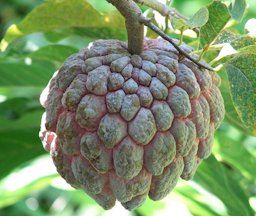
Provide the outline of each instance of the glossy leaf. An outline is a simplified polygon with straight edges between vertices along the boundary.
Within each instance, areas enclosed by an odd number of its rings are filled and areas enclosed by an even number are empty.
[[[119,12],[115,11],[103,14],[94,9],[90,4],[83,0],[63,0],[61,1],[55,0],[45,2],[41,5],[36,8],[30,13],[27,16],[22,22],[17,25],[12,25],[8,30],[1,44],[1,48],[4,49],[12,41],[22,36],[36,32],[45,32],[63,28],[72,27],[80,27],[101,28],[99,27],[117,28],[124,29],[124,21]]]
[[[188,184],[181,187],[176,187],[174,191],[179,196],[189,209],[192,214],[195,215],[214,216],[218,216],[221,214],[222,216],[227,215],[224,207],[224,210],[218,206],[210,206],[213,204],[212,201],[212,195],[207,193],[208,194],[203,194],[200,185],[192,184]],[[214,204],[216,205],[216,201]],[[211,205],[208,204],[212,203],[211,204]]]
[[[41,106],[38,100],[39,99],[35,99],[26,97],[20,97],[16,98],[13,98],[0,103],[0,119],[1,117],[3,118],[12,120],[20,118],[20,117],[26,113],[31,112],[33,111],[41,108]]]
[[[111,4],[106,1],[92,0],[87,0],[87,2],[91,4],[97,11],[102,12],[109,12],[115,10],[115,7]]]
[[[17,190],[11,191],[0,190],[1,194],[0,199],[0,208],[2,208],[8,206],[9,206],[22,199],[29,195],[30,193],[38,191],[48,186],[56,175],[52,175],[52,176],[43,177],[38,179],[27,185]]]
[[[2,102],[8,99],[21,98],[25,98],[30,99],[32,98],[37,100],[38,99],[40,94],[42,90],[42,87],[22,87],[14,86],[12,87],[0,87],[0,95],[4,97],[4,99]]]
[[[160,202],[156,203],[150,199],[148,197],[145,202],[142,206],[137,209],[136,208],[136,212],[137,212],[142,215],[146,215],[149,211],[152,215],[153,214],[157,212],[160,211],[166,207],[166,204],[162,201],[158,201]]]
[[[72,28],[59,29],[55,31],[47,32],[44,33],[44,37],[51,42],[57,43],[61,45],[65,45],[77,48],[83,48],[91,42],[97,39],[108,39],[113,38],[121,40],[123,40],[127,39],[127,34],[125,28],[120,28],[98,27],[70,27]],[[76,41],[76,43],[73,42]]]
[[[194,178],[196,182],[197,182],[207,190],[214,194],[224,203],[227,208],[229,215],[244,215],[253,216],[254,214],[252,209],[249,203],[249,197],[245,193],[239,184],[232,175],[232,173],[219,162],[218,162],[214,156],[210,156],[208,159],[201,164]]]
[[[70,46],[60,45],[47,45],[49,46],[45,46],[38,50],[30,54],[29,57],[38,59],[42,60],[55,61],[62,63],[67,58],[71,55],[78,52],[79,50],[75,48]]]
[[[0,179],[6,175],[19,165],[32,159],[46,152],[43,149],[38,136],[40,123],[42,111],[38,112],[32,112],[28,114],[17,120],[12,120],[12,121],[0,118],[0,141],[1,151],[6,153],[0,155],[0,171],[1,169],[0,175]]]
[[[216,150],[215,152],[220,156],[227,162],[232,166],[236,168],[242,172],[246,177],[252,180],[256,180],[256,174],[255,169],[256,159],[245,147],[243,142],[244,140],[240,138],[234,137],[233,133],[229,134],[226,130],[222,131],[220,130],[216,135],[216,139],[215,146],[214,146]]]
[[[2,61],[0,61],[0,86],[4,87],[23,86],[23,87],[28,86],[32,87],[39,86],[45,86],[56,69],[56,68],[51,62],[47,61],[41,61],[29,59],[24,59],[23,61],[17,60],[13,61],[11,60],[5,59]]]

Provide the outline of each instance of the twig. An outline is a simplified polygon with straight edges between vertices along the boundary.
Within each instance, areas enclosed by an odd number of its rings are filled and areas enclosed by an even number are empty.
[[[139,54],[143,51],[144,41],[144,26],[143,24],[139,22],[140,17],[142,13],[140,9],[136,3],[132,0],[106,0],[110,3],[114,5],[125,18],[125,22],[128,36],[128,49],[130,53],[135,54]]]
[[[200,67],[204,68],[208,70],[213,71],[213,68],[207,65],[201,63],[192,57],[187,53],[180,48],[172,39],[171,37],[170,37],[159,29],[158,27],[151,22],[151,19],[149,19],[141,15],[140,20],[140,22],[144,24],[144,25],[148,27],[153,31],[157,33],[159,35],[164,39],[171,43],[180,54],[181,54],[196,64]]]
[[[174,18],[182,20],[186,22],[190,19],[189,18],[181,14],[177,11],[174,9],[169,7],[169,6],[162,3],[156,0],[133,0],[136,2],[143,5],[143,4],[159,12],[161,15],[169,17],[174,17]],[[198,34],[199,34],[200,30],[199,28],[194,28],[193,30]]]
[[[136,2],[143,5],[143,4],[157,11],[164,16],[171,16],[175,17],[179,19],[188,20],[188,18],[179,13],[174,9],[173,9],[162,3],[157,1],[158,0],[133,0]]]

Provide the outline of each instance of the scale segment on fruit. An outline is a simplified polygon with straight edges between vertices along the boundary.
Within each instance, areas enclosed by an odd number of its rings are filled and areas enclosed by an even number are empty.
[[[144,26],[141,22],[142,12],[133,0],[107,0],[115,5],[125,18],[128,35],[128,43],[116,40],[96,40],[92,45],[69,57],[54,75],[41,96],[41,103],[45,108],[45,112],[42,118],[40,137],[46,150],[49,151],[59,174],[73,187],[82,190],[90,196],[105,209],[113,208],[117,199],[126,208],[130,210],[141,206],[148,196],[153,200],[159,200],[167,196],[177,183],[180,178],[187,180],[192,178],[201,161],[210,155],[214,134],[224,117],[224,106],[222,97],[219,90],[220,80],[217,74],[204,68],[187,57],[193,49],[184,43],[178,49],[174,44],[179,42],[171,38],[172,42],[161,38],[155,39],[144,39]],[[180,58],[183,53],[187,54]]]

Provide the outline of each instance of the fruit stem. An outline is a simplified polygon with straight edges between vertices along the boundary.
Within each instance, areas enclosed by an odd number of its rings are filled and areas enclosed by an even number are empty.
[[[130,53],[135,54],[139,54],[143,51],[144,37],[144,26],[143,24],[139,22],[139,19],[142,14],[141,10],[133,0],[107,0],[107,1],[115,6],[124,17],[128,36],[128,49]]]

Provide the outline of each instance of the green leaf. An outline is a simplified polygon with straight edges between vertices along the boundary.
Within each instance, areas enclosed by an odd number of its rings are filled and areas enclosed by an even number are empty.
[[[217,66],[221,64],[225,64],[228,61],[234,57],[239,53],[250,53],[254,54],[255,49],[256,48],[252,47],[256,45],[256,38],[251,37],[247,35],[241,35],[243,36],[229,34],[227,31],[223,31],[220,36],[219,36],[215,42],[215,46],[216,45],[224,43],[225,44],[222,48],[217,58],[214,59],[214,65]],[[223,35],[224,32],[226,33]]]
[[[193,184],[191,184],[187,183],[190,185],[182,185],[182,187],[177,186],[176,188],[175,186],[174,192],[179,196],[189,209],[192,214],[194,215],[213,216],[217,216],[222,215],[222,216],[226,215],[220,208],[216,208],[216,206],[213,207],[212,202],[210,206],[211,197],[210,197],[208,193],[207,195],[200,193],[200,188],[202,192],[202,188],[198,185],[195,186],[197,187],[193,187]]]
[[[5,153],[0,155],[0,171],[1,169],[0,175],[0,179],[6,175],[10,172],[15,168],[25,162],[45,153],[43,149],[42,145],[38,136],[40,123],[42,112],[38,112],[33,112],[28,114],[17,120],[12,121],[0,118],[0,141],[1,151]]]
[[[38,50],[30,54],[28,57],[44,60],[52,61],[56,61],[61,63],[68,57],[73,54],[78,52],[79,50],[73,47],[62,45],[47,45],[49,46],[45,46]]]
[[[209,47],[209,49],[208,50],[204,52],[203,57],[203,59],[207,61],[208,62],[210,63],[208,64],[212,64],[212,61],[219,55],[221,48],[219,47]]]
[[[241,36],[233,32],[228,29],[224,29],[218,36],[214,42],[214,45],[220,44],[229,43],[241,37]]]
[[[195,181],[197,182],[207,190],[214,194],[224,203],[227,208],[230,215],[242,215],[253,216],[254,214],[248,200],[249,198],[245,193],[230,171],[226,168],[219,162],[218,162],[214,156],[211,156],[201,164],[194,178]]]
[[[39,99],[35,100],[33,98],[19,97],[17,98],[15,98],[4,101],[5,102],[0,103],[0,117],[1,117],[12,120],[12,119],[16,119],[20,117],[26,113],[42,108],[38,100]]]
[[[109,12],[115,10],[116,8],[111,4],[106,1],[92,0],[87,0],[87,2],[91,4],[97,11],[102,12]]]
[[[211,44],[217,37],[220,33],[229,20],[230,19],[230,15],[228,11],[228,9],[225,4],[224,4],[219,1],[215,1],[212,3],[207,7],[209,12],[209,18],[206,24],[201,28],[200,35],[200,46],[201,48],[205,48]]]
[[[43,88],[41,87],[20,87],[16,86],[18,87],[0,87],[0,95],[4,97],[7,101],[8,99],[21,98],[25,98],[32,99],[30,98],[38,99],[40,94],[41,93]],[[3,101],[5,101],[4,99]]]
[[[229,7],[230,15],[231,13],[232,18],[240,22],[243,17],[244,14],[246,9],[246,1],[244,0],[233,0]]]
[[[188,20],[186,24],[191,28],[201,27],[205,25],[207,22],[209,18],[209,12],[207,8],[205,7],[202,8],[193,15],[193,17]]]
[[[18,60],[14,60],[14,61],[6,59],[2,59],[0,62],[0,86],[5,87],[10,87],[19,86],[28,87],[28,86],[32,87],[41,86],[41,87],[46,86],[50,78],[56,69],[56,68],[51,62],[47,61],[35,60],[31,59],[27,59],[29,62],[25,63],[26,59],[23,60],[24,61]]]
[[[231,167],[236,167],[244,175],[248,178],[252,180],[256,180],[256,174],[255,170],[256,158],[251,154],[248,151],[245,147],[242,139],[234,138],[234,134],[233,133],[229,134],[228,131],[220,130],[216,135],[216,141],[214,146],[216,150],[215,152],[225,161],[229,163]]]
[[[221,93],[224,99],[225,109],[225,117],[228,122],[240,130],[247,134],[253,135],[251,130],[249,129],[244,127],[242,122],[235,108],[231,97],[230,86],[230,85],[227,73],[225,70],[221,70],[219,73],[220,76],[222,81],[221,80],[221,85],[220,87]]]
[[[256,53],[256,45],[250,45],[248,46],[247,46],[243,48],[239,49],[240,54],[241,53],[254,54]]]
[[[47,32],[44,33],[46,39],[50,41],[55,43],[57,42],[60,44],[64,45],[64,43],[62,42],[65,41],[70,40],[70,43],[66,44],[65,44],[73,47],[82,48],[90,42],[94,41],[96,39],[106,39],[113,38],[121,40],[125,40],[127,39],[127,35],[126,30],[125,28],[119,29],[121,28],[98,27],[73,27],[71,28],[59,29],[55,31]],[[81,44],[83,46],[78,46]],[[76,41],[76,43],[73,42]]]
[[[247,35],[243,36],[240,36],[242,37],[236,38],[237,39],[231,41],[230,44],[234,49],[238,50],[242,48],[245,48],[247,46],[256,45],[256,38],[251,37]]]
[[[113,28],[124,29],[124,20],[117,10],[115,11],[107,13],[100,13],[96,10],[88,3],[84,0],[50,0],[52,1],[47,1],[33,10],[32,12],[28,14],[22,22],[17,25],[12,25],[8,30],[1,44],[1,48],[4,49],[8,46],[9,43],[18,38],[22,36],[36,32],[46,32],[58,29],[73,27],[102,28],[100,27],[109,28]]]
[[[42,177],[23,187],[17,190],[11,191],[2,191],[0,190],[1,193],[0,198],[0,208],[3,208],[10,205],[14,204],[20,200],[25,198],[27,196],[32,193],[40,190],[48,186],[56,176],[57,175],[50,175],[52,176],[48,176]]]
[[[179,30],[183,30],[183,31],[187,29],[188,29],[188,27],[187,23],[183,20],[178,18],[172,17],[171,22],[171,23],[173,27],[174,28]]]
[[[155,212],[161,211],[161,209],[165,209],[166,208],[166,204],[161,200],[159,202],[155,202],[152,200],[148,198],[147,198],[145,202],[142,206],[136,209],[136,213],[137,211],[139,215],[147,215],[149,211],[153,216]]]
[[[125,28],[122,29],[118,28],[101,27],[97,27],[91,28],[83,27],[85,28],[74,28],[74,33],[84,37],[85,36],[92,38],[99,39],[106,39],[113,38],[121,40],[126,40],[127,38],[127,33]]]
[[[252,131],[252,134],[256,134],[256,70],[255,72],[256,64],[256,54],[243,54],[238,55],[229,61],[227,63],[225,66],[228,76],[230,84],[231,96],[236,110],[238,114],[244,125],[244,127]]]

